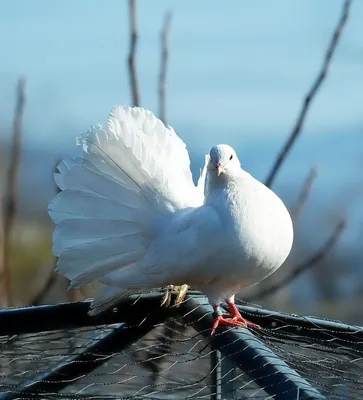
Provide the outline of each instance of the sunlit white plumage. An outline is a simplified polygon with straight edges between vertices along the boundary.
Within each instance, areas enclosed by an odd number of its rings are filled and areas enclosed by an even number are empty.
[[[55,180],[62,191],[50,202],[49,212],[56,225],[53,252],[59,257],[57,271],[71,280],[71,286],[78,287],[93,281],[101,282],[105,286],[93,304],[91,313],[98,313],[129,294],[169,285],[187,284],[204,292],[215,307],[225,298],[233,303],[234,295],[245,287],[259,282],[278,268],[286,259],[292,246],[293,232],[290,216],[282,202],[274,193],[242,169],[236,153],[227,145],[214,146],[207,158],[197,186],[193,183],[188,152],[184,144],[171,127],[167,127],[150,112],[143,109],[118,106],[113,110],[105,127],[95,126],[79,138],[83,157],[61,161]]]

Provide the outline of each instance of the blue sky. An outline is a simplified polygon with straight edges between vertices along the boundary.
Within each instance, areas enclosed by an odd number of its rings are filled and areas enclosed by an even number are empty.
[[[226,1],[188,0],[180,2],[139,0],[137,6],[140,39],[137,64],[143,106],[157,112],[157,84],[159,65],[159,36],[165,12],[170,8],[173,13],[171,33],[168,100],[168,119],[190,146],[204,151],[216,142],[226,141],[233,145],[241,141],[264,140],[280,142],[290,130],[301,103],[302,97],[309,87],[319,68],[328,42],[339,17],[343,0],[296,0],[256,1],[236,0]],[[0,133],[5,134],[10,125],[14,102],[14,88],[19,74],[27,76],[27,106],[25,120],[25,139],[46,145],[71,140],[91,124],[103,121],[114,104],[131,102],[125,58],[128,50],[128,9],[126,0],[31,0],[3,0],[0,15],[1,54],[0,73]],[[363,75],[363,23],[363,2],[356,1],[327,80],[314,105],[306,125],[306,135],[324,134],[332,131],[358,129],[362,123]]]
[[[273,1],[219,0],[152,1],[137,0],[139,39],[137,65],[142,105],[158,114],[157,87],[160,59],[160,32],[166,10],[173,12],[171,31],[168,100],[168,121],[184,139],[198,162],[214,143],[225,142],[237,148],[244,167],[260,179],[264,179],[282,143],[292,128],[303,98],[320,68],[327,46],[341,13],[343,0],[277,0]],[[26,144],[39,149],[62,150],[65,157],[75,143],[75,137],[94,123],[103,122],[114,104],[129,104],[131,100],[126,62],[129,43],[128,0],[3,0],[0,16],[0,50],[2,57],[0,64],[0,137],[9,134],[13,114],[15,85],[20,74],[27,77],[27,99],[24,135]],[[295,196],[294,190],[300,187],[312,164],[318,164],[319,170],[313,205],[328,196],[333,208],[343,193],[353,191],[361,180],[363,88],[363,1],[353,1],[350,18],[344,31],[327,79],[312,106],[301,137],[280,174],[278,182]],[[360,194],[354,201],[361,204]]]

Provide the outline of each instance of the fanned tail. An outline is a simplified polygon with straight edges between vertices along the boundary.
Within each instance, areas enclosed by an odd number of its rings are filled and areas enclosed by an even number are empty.
[[[191,206],[200,206],[203,201],[203,190],[199,184],[197,189],[193,183],[189,165],[189,156],[184,144],[171,127],[167,127],[150,112],[140,108],[116,107],[110,115],[107,127],[95,126],[79,138],[79,143],[82,147],[82,157],[62,161],[59,165],[55,180],[61,191],[49,204],[49,213],[56,225],[53,237],[53,252],[58,258],[57,271],[69,279],[72,287],[79,287],[91,281],[104,281],[114,271],[135,265],[142,260],[153,240],[174,211]],[[96,313],[110,306],[122,297],[136,291],[136,289],[128,290],[118,287],[106,286],[94,303],[92,313]]]

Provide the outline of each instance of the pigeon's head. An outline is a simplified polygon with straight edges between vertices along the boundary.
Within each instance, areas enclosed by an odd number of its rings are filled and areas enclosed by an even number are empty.
[[[210,152],[210,156],[208,165],[207,167],[209,173],[215,171],[217,176],[227,174],[240,169],[240,162],[234,149],[229,146],[224,144],[220,144],[213,147]]]

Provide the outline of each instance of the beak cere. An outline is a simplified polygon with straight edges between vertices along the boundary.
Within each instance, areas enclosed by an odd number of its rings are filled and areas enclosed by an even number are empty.
[[[216,175],[219,176],[220,176],[222,169],[222,165],[219,163],[218,163],[215,165],[216,169]]]

